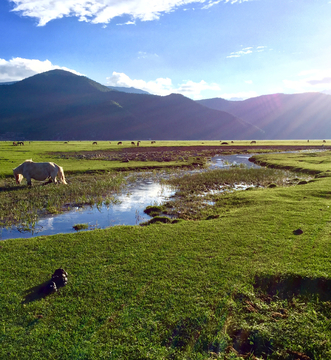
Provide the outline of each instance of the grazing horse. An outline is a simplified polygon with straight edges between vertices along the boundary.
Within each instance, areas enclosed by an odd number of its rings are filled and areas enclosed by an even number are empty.
[[[26,178],[28,186],[31,186],[31,179],[34,179],[40,181],[50,178],[56,183],[57,183],[56,177],[58,177],[60,182],[64,184],[67,184],[66,180],[64,175],[63,168],[52,162],[35,163],[31,160],[27,160],[21,164],[13,170],[17,185],[20,184],[23,178]]]
[[[118,142],[117,145],[122,145],[122,142]]]
[[[97,145],[97,142],[93,142],[92,145]]]
[[[135,145],[135,141],[134,143],[132,140],[131,145]]]
[[[253,142],[252,140],[250,144],[256,144],[256,141],[254,139]]]

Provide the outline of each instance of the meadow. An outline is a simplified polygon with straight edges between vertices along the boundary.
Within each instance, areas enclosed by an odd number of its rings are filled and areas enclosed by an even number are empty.
[[[237,168],[225,175],[216,172],[193,175],[181,180],[171,179],[185,203],[186,214],[176,223],[164,224],[158,221],[148,226],[117,226],[108,229],[23,239],[0,241],[0,358],[9,359],[267,359],[331,359],[331,283],[330,278],[331,180],[328,175],[331,162],[330,150],[319,153],[306,153],[257,155],[254,161],[269,167],[258,174]],[[93,201],[115,193],[124,183],[122,171],[124,165],[136,170],[141,166],[169,167],[189,165],[189,161],[176,163],[125,163],[100,160],[80,160],[75,157],[63,158],[50,154],[71,151],[68,143],[33,143],[18,147],[2,142],[0,146],[1,203],[16,194],[1,211],[2,219],[10,219],[9,208],[25,197],[28,205],[36,197],[45,198],[55,192],[54,199],[77,190],[77,199],[90,196]],[[50,184],[43,186],[33,184],[31,188],[14,184],[12,169],[29,157],[36,161],[53,161],[64,167],[69,186]],[[247,191],[208,194],[208,205],[196,200],[200,195],[225,183],[248,180],[263,185]],[[39,291],[60,266],[68,272],[68,284],[47,296]],[[73,151],[89,151],[93,143],[78,142]],[[98,146],[107,149],[114,144],[98,142]],[[277,169],[287,169],[286,181]],[[251,142],[240,142],[247,151]],[[166,146],[178,146],[178,142],[167,142]],[[184,142],[179,146],[192,146],[192,142]],[[276,142],[266,142],[265,146],[276,146]],[[79,191],[79,183],[85,183]],[[308,145],[303,140],[299,145]]]

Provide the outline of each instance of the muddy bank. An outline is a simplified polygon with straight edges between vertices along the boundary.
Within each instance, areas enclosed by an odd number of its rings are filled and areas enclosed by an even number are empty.
[[[86,151],[76,152],[70,152],[52,153],[52,155],[56,155],[60,158],[72,158],[90,160],[95,160],[118,161],[124,162],[133,161],[155,161],[159,162],[182,161],[186,161],[190,158],[199,156],[204,157],[212,157],[216,155],[227,154],[241,154],[264,151],[294,151],[320,149],[323,147],[319,146],[262,146],[257,145],[247,146],[238,146],[231,144],[227,145],[211,146],[196,146],[143,147],[132,146],[131,148]],[[325,149],[331,149],[331,147],[325,147]]]

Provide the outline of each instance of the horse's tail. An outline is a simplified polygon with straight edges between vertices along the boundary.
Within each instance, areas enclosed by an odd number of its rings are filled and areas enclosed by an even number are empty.
[[[58,167],[58,173],[57,175],[61,183],[66,184],[67,184],[64,174],[63,168],[62,167],[57,165]]]

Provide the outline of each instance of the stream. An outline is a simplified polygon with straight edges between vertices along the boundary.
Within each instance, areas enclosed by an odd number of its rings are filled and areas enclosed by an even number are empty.
[[[34,229],[26,230],[15,226],[7,228],[0,228],[0,240],[19,238],[29,238],[44,235],[52,235],[60,233],[73,233],[77,231],[72,227],[77,224],[88,224],[88,230],[97,229],[102,229],[117,225],[136,225],[147,221],[151,218],[143,212],[148,205],[160,205],[169,199],[176,191],[169,186],[160,184],[154,180],[144,178],[136,181],[128,185],[124,191],[116,197],[117,200],[115,204],[89,207],[75,208],[67,212],[56,215],[50,215],[39,220]],[[248,167],[258,168],[259,166],[249,162],[249,158],[254,155],[232,155],[216,156],[211,159],[210,169],[222,168],[226,168],[232,165],[244,164]]]

